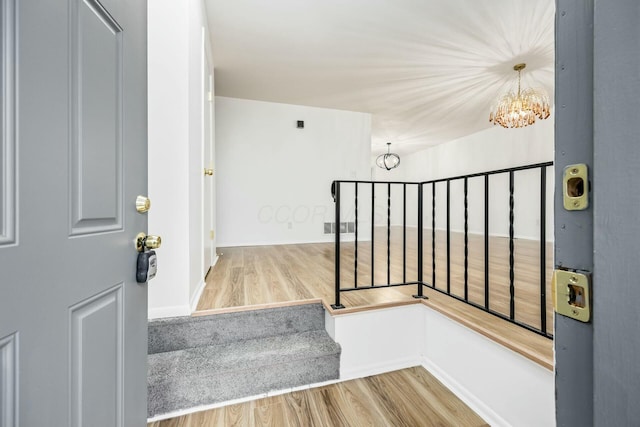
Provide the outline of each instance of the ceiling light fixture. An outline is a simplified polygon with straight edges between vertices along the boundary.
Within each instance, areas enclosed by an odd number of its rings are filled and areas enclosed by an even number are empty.
[[[534,89],[530,88],[521,90],[521,72],[526,66],[525,62],[514,65],[513,69],[518,72],[518,80],[517,93],[509,92],[500,98],[490,112],[489,121],[496,125],[500,125],[506,128],[519,128],[534,124],[537,118],[542,119],[547,119],[550,115],[550,104],[548,95],[544,89]]]
[[[399,155],[390,152],[390,148],[391,142],[387,142],[388,149],[387,153],[381,155],[376,158],[376,165],[381,168],[388,170],[394,169],[394,168],[398,167],[400,163],[400,159]]]

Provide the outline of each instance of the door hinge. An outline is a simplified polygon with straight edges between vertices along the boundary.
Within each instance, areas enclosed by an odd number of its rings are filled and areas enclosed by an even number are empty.
[[[213,101],[213,93],[210,91],[208,91],[208,101],[211,102]]]
[[[210,240],[214,240],[215,236],[215,234],[214,230],[210,230]]]

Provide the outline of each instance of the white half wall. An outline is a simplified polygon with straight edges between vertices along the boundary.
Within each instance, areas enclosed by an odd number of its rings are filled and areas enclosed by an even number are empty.
[[[149,284],[149,318],[190,315],[190,302],[202,281],[203,246],[202,217],[202,85],[202,34],[204,26],[207,35],[204,5],[201,0],[190,0],[183,2],[174,2],[167,0],[155,0],[148,4],[148,125],[149,198],[153,204],[149,213],[148,233],[161,235],[163,243],[158,251],[158,274]]]
[[[374,179],[382,181],[426,181],[551,161],[554,159],[554,120],[553,115],[549,119],[540,120],[531,126],[520,129],[506,129],[495,126],[474,134],[407,155],[401,155],[401,165],[396,169],[389,171],[374,167]],[[539,240],[540,210],[540,171],[536,170],[515,172],[514,210],[516,238]],[[509,190],[508,174],[490,176],[490,235],[508,236]],[[469,201],[469,233],[482,234],[484,229],[484,178],[469,179],[468,197]],[[463,180],[451,182],[451,227],[453,231],[463,231],[464,212],[463,203]],[[547,169],[546,205],[546,240],[553,241],[553,199],[554,179],[553,166]],[[446,182],[436,184],[436,229],[446,229]],[[386,189],[379,200],[376,196],[376,222],[380,225],[386,224]],[[402,224],[401,195],[392,194],[392,224]],[[425,227],[431,227],[431,204],[432,190],[429,186],[424,188],[425,210]],[[408,197],[407,212],[416,211],[416,196]],[[408,218],[408,223],[415,226],[416,218]],[[393,188],[396,193],[400,192],[400,188]],[[385,213],[382,217],[377,211]]]
[[[218,247],[319,242],[332,241],[334,235],[324,234],[324,222],[334,222],[334,205],[330,190],[332,181],[339,179],[370,179],[371,114],[222,97],[215,97],[217,176],[216,180]],[[296,127],[298,119],[304,121],[304,130]],[[349,213],[345,212],[343,221],[347,221]]]
[[[406,306],[334,316],[326,314],[326,330],[342,348],[340,375],[342,381],[420,365],[424,367],[492,426],[555,426],[554,374],[522,356],[465,327],[422,304],[415,304]]]

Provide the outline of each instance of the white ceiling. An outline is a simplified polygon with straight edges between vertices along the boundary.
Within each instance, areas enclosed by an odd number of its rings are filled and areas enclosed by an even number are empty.
[[[554,76],[554,0],[205,0],[211,33],[216,75],[216,95],[372,113],[373,120],[372,146],[375,152],[382,152],[387,141],[393,142],[394,151],[405,153],[458,138],[490,127],[488,120],[489,108],[499,94],[515,82],[517,75],[512,68],[517,62],[527,62],[527,67],[523,73],[523,84],[546,88],[553,102]]]

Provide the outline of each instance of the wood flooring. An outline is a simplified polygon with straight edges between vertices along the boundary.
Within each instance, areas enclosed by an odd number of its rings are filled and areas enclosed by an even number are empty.
[[[371,242],[358,242],[358,273],[355,277],[355,242],[344,242],[341,246],[341,288],[354,287],[356,282],[362,290],[341,293],[341,302],[348,308],[332,311],[329,305],[334,303],[334,243],[219,248],[220,259],[208,276],[195,315],[281,305],[320,299],[334,315],[367,309],[418,303],[412,296],[417,290],[416,285],[376,289],[366,289],[371,283]],[[549,340],[473,307],[425,287],[424,292],[429,298],[425,304],[549,369],[553,369],[553,342]],[[540,297],[540,242],[531,240],[515,239],[514,246],[515,319],[539,329],[541,322]],[[491,310],[509,315],[509,239],[492,235],[489,241],[489,305]],[[403,269],[403,236],[401,227],[392,227],[389,248],[391,283],[417,279],[417,229],[407,229],[406,246],[407,269]],[[468,254],[468,299],[479,304],[484,304],[484,237],[477,235],[469,235]],[[452,232],[450,246],[450,289],[452,294],[464,297],[464,235]],[[376,229],[374,251],[375,261],[374,284],[387,284],[387,229]],[[447,290],[446,237],[445,232],[437,232],[435,242],[436,263],[435,284],[438,289]],[[553,262],[553,245],[547,242],[544,267],[546,300],[545,316],[548,330],[553,332],[553,309],[550,285]],[[433,284],[432,239],[430,230],[425,230],[423,238],[423,280]]]
[[[296,426],[319,426],[323,427],[342,426],[358,427],[363,426],[455,426],[464,427],[489,426],[482,419],[421,366],[388,373],[270,397],[244,403],[227,406],[152,423],[148,427],[188,427],[275,426],[279,427]]]
[[[275,303],[319,298],[330,304],[335,300],[334,243],[247,247],[219,248],[222,255],[208,278],[197,311],[205,310]],[[538,329],[541,325],[540,292],[540,245],[539,241],[515,239],[514,246],[515,319]],[[417,280],[417,238],[415,229],[408,229],[406,239],[406,269],[403,268],[403,239],[401,227],[392,227],[388,256],[386,229],[377,229],[375,234],[373,283],[377,285]],[[491,237],[489,241],[489,309],[506,315],[510,313],[509,239],[501,237]],[[355,271],[355,243],[347,241],[341,245],[341,288],[364,287],[371,286],[371,242],[358,242],[357,275]],[[423,280],[441,290],[447,290],[447,268],[446,233],[437,232],[435,242],[435,283],[433,272],[431,232],[425,229],[423,264]],[[468,279],[467,296],[469,300],[481,305],[485,304],[484,249],[484,237],[470,234],[468,248]],[[346,292],[341,293],[341,303],[350,308],[405,301],[416,292],[416,285],[394,288]],[[451,233],[449,289],[452,294],[464,298],[464,236],[460,233]],[[544,266],[546,302],[545,316],[548,330],[553,330],[553,314],[550,284],[551,280],[553,246],[547,243],[546,258]],[[387,256],[390,262],[387,282]]]

